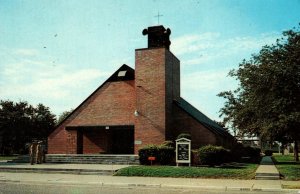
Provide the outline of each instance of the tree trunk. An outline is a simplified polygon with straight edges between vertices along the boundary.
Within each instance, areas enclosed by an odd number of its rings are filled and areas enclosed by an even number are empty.
[[[294,160],[298,162],[299,161],[299,157],[298,150],[299,152],[298,147],[298,142],[296,139],[294,142]]]

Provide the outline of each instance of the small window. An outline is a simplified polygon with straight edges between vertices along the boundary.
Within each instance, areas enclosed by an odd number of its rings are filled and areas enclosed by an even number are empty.
[[[118,73],[118,77],[124,77],[125,76],[127,71],[119,71]]]

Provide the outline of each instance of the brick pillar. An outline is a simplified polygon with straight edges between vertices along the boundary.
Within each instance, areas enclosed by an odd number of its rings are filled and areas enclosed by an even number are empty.
[[[67,133],[68,131],[67,138],[67,146],[66,144],[67,150],[67,154],[77,154],[77,130],[68,130]]]
[[[146,49],[137,49],[135,53],[135,78],[136,100],[136,109],[139,114],[135,119],[135,141],[139,143],[135,145],[135,153],[137,153],[139,148],[149,144],[161,144],[169,137],[168,132],[172,122],[171,116],[172,112],[172,100],[180,97],[180,80],[179,61],[170,51],[165,48],[148,48]]]

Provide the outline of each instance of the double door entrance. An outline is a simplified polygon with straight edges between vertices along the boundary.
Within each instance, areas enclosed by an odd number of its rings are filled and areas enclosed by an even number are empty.
[[[134,154],[134,126],[108,126],[104,127],[83,127],[77,128],[77,154],[97,154],[101,153],[106,154]]]

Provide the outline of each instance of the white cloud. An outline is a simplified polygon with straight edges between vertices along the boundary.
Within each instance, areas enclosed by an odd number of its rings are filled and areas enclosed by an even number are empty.
[[[268,33],[257,36],[252,36],[225,38],[219,33],[206,33],[202,34],[191,34],[176,38],[172,42],[172,51],[181,61],[181,66],[184,71],[181,80],[181,95],[198,109],[212,118],[218,120],[218,111],[223,105],[225,99],[215,96],[222,91],[233,90],[237,88],[237,81],[232,78],[227,76],[230,69],[238,67],[238,63],[244,58],[249,59],[253,53],[257,52],[265,45],[275,43],[276,39],[281,35],[278,33]]]
[[[18,55],[23,56],[35,56],[39,54],[39,52],[37,50],[33,49],[18,49],[14,52]]]
[[[211,48],[212,46],[210,42],[218,38],[221,35],[218,33],[206,33],[197,35],[196,34],[186,35],[176,38],[172,40],[172,51],[178,55],[180,55],[192,52],[196,52],[200,50],[204,50],[208,48]]]
[[[224,100],[217,96],[218,93],[236,88],[237,82],[233,79],[227,76],[228,72],[225,68],[220,70],[211,70],[198,72],[194,72],[185,74],[182,78],[181,91],[181,96],[202,112],[212,119],[216,120],[220,120],[218,117],[218,113],[219,109],[223,106]]]
[[[47,106],[52,105],[51,109],[57,114],[65,110],[66,106],[69,109],[74,108],[82,101],[106,79],[110,75],[105,71],[101,71],[100,69],[90,68],[84,68],[78,69],[62,64],[54,64],[46,60],[42,60],[43,56],[39,56],[39,60],[30,60],[25,57],[19,57],[18,61],[10,62],[4,64],[2,63],[0,67],[0,87],[1,99],[9,99],[14,101],[21,100],[25,100],[33,104],[42,103]],[[63,107],[58,107],[61,101],[64,101]]]
[[[219,91],[230,89],[236,82],[235,80],[227,76],[228,72],[227,69],[221,69],[223,70],[219,70],[213,71],[214,70],[204,71],[194,72],[185,74],[183,78],[182,79],[182,91],[188,93],[195,93],[200,92],[211,93],[215,93],[215,96]]]
[[[172,42],[172,52],[177,55],[182,59],[182,65],[200,65],[206,63],[211,63],[220,60],[220,61],[226,57],[229,58],[246,57],[250,57],[252,53],[257,52],[265,45],[274,43],[280,34],[274,32],[272,33],[267,33],[256,36],[251,37],[251,36],[228,38],[223,38],[220,33],[212,33],[194,34],[186,35],[179,37],[175,38]],[[245,52],[247,56],[244,55]]]

